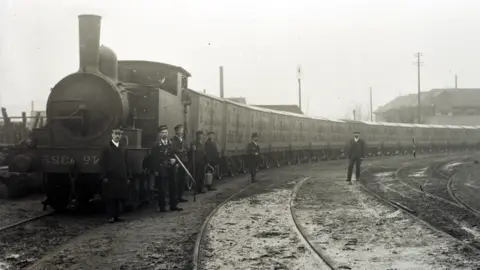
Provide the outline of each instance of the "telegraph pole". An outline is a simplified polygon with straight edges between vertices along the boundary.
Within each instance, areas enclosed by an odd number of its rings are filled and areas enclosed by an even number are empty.
[[[420,125],[421,121],[421,99],[420,94],[421,96],[420,85],[421,87],[420,80],[420,67],[422,63],[420,60],[420,57],[424,55],[423,54],[419,52],[414,55],[416,58],[417,56],[417,60],[415,63],[417,64],[418,80],[418,90],[417,88],[418,94],[418,109],[417,107],[418,112],[417,112],[418,122]]]
[[[370,87],[370,121],[373,122],[373,112],[372,97],[372,87]]]
[[[457,79],[457,75],[455,75],[455,89],[459,88],[458,87],[457,81],[458,83]]]
[[[298,100],[300,110],[302,110],[302,106],[301,91],[301,68],[302,67],[298,66],[297,71],[298,88],[298,94],[299,102]]]

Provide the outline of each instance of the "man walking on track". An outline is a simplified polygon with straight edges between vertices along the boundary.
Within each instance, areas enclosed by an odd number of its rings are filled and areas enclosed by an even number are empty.
[[[102,190],[102,196],[106,203],[106,210],[108,217],[108,222],[111,223],[123,220],[118,218],[122,210],[123,201],[128,198],[128,170],[127,159],[124,147],[120,143],[123,133],[123,129],[119,127],[112,130],[112,139],[103,150],[102,155],[102,163],[103,175],[102,179],[103,183]]]
[[[349,148],[347,152],[349,160],[347,180],[348,183],[351,184],[352,173],[353,171],[353,167],[355,164],[356,170],[356,180],[359,181],[360,179],[360,166],[362,161],[365,156],[365,144],[364,140],[360,138],[360,132],[354,132],[354,138],[350,141]]]
[[[249,170],[251,177],[251,181],[252,183],[257,181],[256,178],[257,167],[261,159],[260,154],[260,148],[257,142],[258,140],[258,135],[255,131],[251,136],[251,140],[252,141],[247,144],[246,153],[247,154],[245,162]]]

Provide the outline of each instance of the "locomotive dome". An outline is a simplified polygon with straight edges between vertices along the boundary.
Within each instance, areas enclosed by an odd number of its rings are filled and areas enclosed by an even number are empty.
[[[118,86],[117,77],[117,71],[118,67],[117,58],[113,50],[104,46],[99,46],[101,17],[94,15],[79,15],[79,24],[80,70],[64,78],[54,86],[49,96],[47,104],[47,117],[52,125],[61,130],[68,136],[74,139],[90,139],[98,137],[109,131],[112,127],[121,123],[128,115],[128,100],[122,96],[122,89]]]

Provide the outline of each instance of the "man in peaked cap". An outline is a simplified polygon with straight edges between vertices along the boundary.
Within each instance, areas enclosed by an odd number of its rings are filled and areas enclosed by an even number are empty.
[[[184,126],[180,124],[175,126],[175,132],[176,134],[171,140],[173,148],[173,152],[180,160],[186,167],[188,162],[187,153],[187,147],[183,137],[184,133]],[[186,184],[186,173],[183,167],[177,164],[175,169],[176,173],[177,191],[177,198],[178,202],[187,202],[187,199],[183,198],[183,194]]]
[[[251,181],[252,183],[257,181],[255,177],[256,177],[256,175],[257,167],[261,159],[260,154],[260,148],[257,142],[258,140],[258,133],[254,132],[251,136],[251,142],[248,143],[246,149],[246,158],[245,162],[249,170],[251,177]]]
[[[117,127],[112,130],[112,140],[104,148],[102,152],[102,166],[103,174],[102,178],[103,182],[102,191],[102,196],[106,203],[106,210],[108,217],[110,223],[120,221],[119,216],[121,212],[123,201],[128,198],[128,164],[125,149],[121,143],[121,139],[123,135],[123,131],[122,127]]]
[[[204,186],[204,182],[206,162],[207,161],[206,156],[204,141],[204,131],[196,131],[196,137],[195,141],[191,143],[191,149],[190,153],[193,169],[194,175],[193,175],[196,182],[196,189],[197,193],[205,193],[206,191]]]
[[[364,140],[360,138],[360,132],[356,131],[353,133],[354,137],[354,138],[350,140],[349,148],[347,152],[349,161],[347,178],[347,182],[351,185],[351,180],[353,169],[354,164],[356,168],[356,180],[359,181],[360,179],[360,168],[361,162],[365,156],[365,144]]]
[[[172,143],[168,138],[168,128],[165,124],[158,128],[159,140],[156,142],[151,151],[153,167],[151,171],[154,173],[155,181],[158,191],[158,212],[166,212],[165,201],[165,188],[168,182],[169,191],[170,211],[182,211],[182,208],[177,207],[176,189],[176,185],[174,171],[176,160],[173,154],[173,148]]]

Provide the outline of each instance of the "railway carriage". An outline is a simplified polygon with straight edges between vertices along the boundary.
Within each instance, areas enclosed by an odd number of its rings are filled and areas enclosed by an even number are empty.
[[[9,169],[17,168],[20,172],[31,171],[43,173],[47,199],[44,203],[58,209],[89,201],[94,195],[101,192],[101,149],[110,141],[112,127],[123,125],[130,177],[129,202],[135,204],[152,198],[152,178],[143,171],[145,161],[151,147],[157,139],[157,126],[167,124],[172,135],[174,126],[181,123],[185,124],[187,141],[192,141],[196,130],[215,131],[221,156],[221,173],[234,174],[247,172],[244,160],[246,146],[253,131],[259,133],[264,168],[321,159],[335,159],[345,157],[345,151],[353,131],[360,131],[367,141],[368,155],[405,153],[411,149],[413,137],[416,141],[417,150],[435,151],[452,148],[473,149],[479,145],[480,129],[476,127],[413,125],[313,118],[298,114],[276,111],[238,103],[188,89],[188,79],[191,75],[183,68],[158,62],[133,60],[118,61],[114,51],[100,44],[100,16],[80,15],[79,20],[80,70],[67,76],[52,88],[47,104],[47,126],[32,131],[38,146],[26,149],[18,147],[11,149],[8,159]]]
[[[383,141],[385,138],[385,131],[384,127],[380,123],[374,122],[364,122],[367,127],[366,128],[366,134],[362,136],[364,137],[367,143],[367,155],[369,156],[373,156],[380,155],[384,152],[382,152],[383,145]]]

